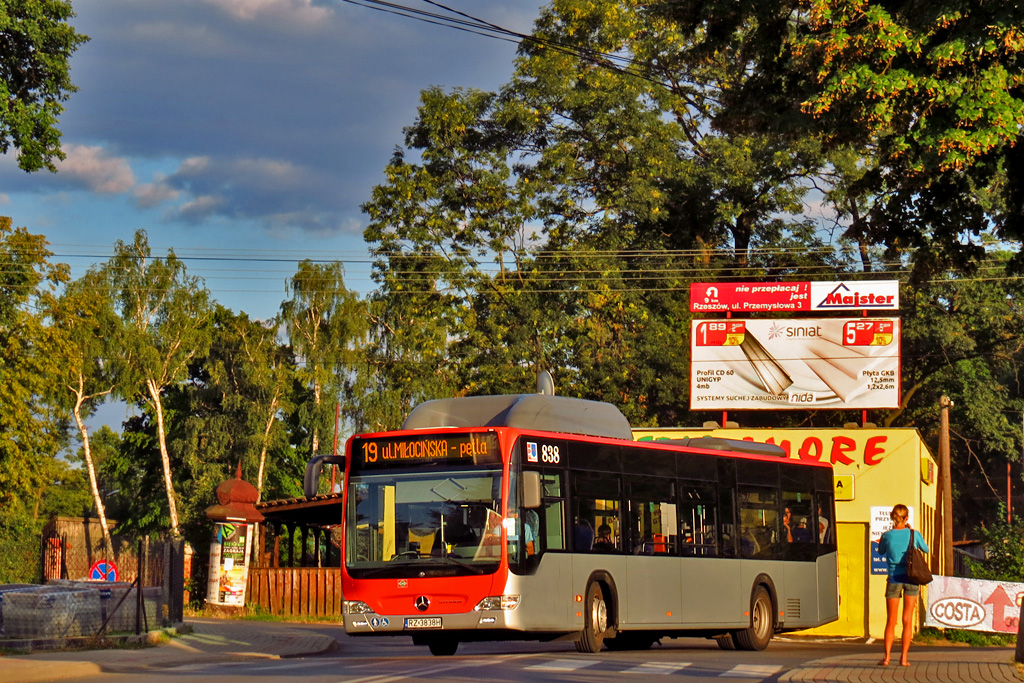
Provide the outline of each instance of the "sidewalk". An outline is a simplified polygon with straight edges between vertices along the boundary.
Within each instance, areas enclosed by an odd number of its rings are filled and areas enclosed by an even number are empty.
[[[68,679],[101,674],[167,668],[185,662],[220,661],[249,658],[285,658],[324,653],[338,646],[334,638],[307,630],[275,624],[274,629],[266,629],[264,623],[256,621],[207,619],[190,619],[187,623],[192,629],[192,633],[174,638],[160,646],[138,649],[113,649],[67,652],[41,652],[28,655],[0,656],[0,681],[7,683],[30,683]]]
[[[148,669],[157,670],[175,666],[185,662],[221,661],[249,658],[284,658],[325,653],[338,646],[334,638],[314,631],[278,623],[269,628],[264,622],[239,620],[193,619],[187,623],[194,631],[157,647],[138,649],[120,649],[0,656],[0,682],[31,683],[98,675],[102,673],[128,673]],[[911,649],[912,667],[878,666],[879,653],[859,651],[809,662],[780,676],[779,683],[861,683],[865,682],[960,683],[1020,683],[1024,678],[1018,675],[1012,648],[933,647],[922,646]]]
[[[807,663],[802,667],[788,671],[779,678],[779,683],[845,683],[876,682],[949,683],[1018,683],[1024,679],[1019,675],[1014,659],[1014,648],[993,648],[912,646],[910,653],[911,667],[898,666],[899,657],[898,652],[888,667],[879,667],[880,652],[862,653],[827,658]]]

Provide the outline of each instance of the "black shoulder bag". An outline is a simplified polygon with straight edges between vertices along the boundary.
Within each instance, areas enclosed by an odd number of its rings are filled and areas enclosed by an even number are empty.
[[[915,530],[911,529],[910,543],[906,557],[906,572],[909,583],[921,585],[925,585],[931,582],[933,578],[928,565],[927,559],[923,552],[915,546],[914,537]]]

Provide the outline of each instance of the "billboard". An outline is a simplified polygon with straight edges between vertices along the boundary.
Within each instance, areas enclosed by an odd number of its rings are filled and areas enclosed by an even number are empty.
[[[691,370],[690,385],[691,409],[843,409],[894,408],[899,406],[900,355],[899,318],[820,318],[792,320],[748,320],[726,319],[691,321]]]
[[[690,291],[690,311],[695,313],[708,312],[800,312],[872,310],[899,310],[899,283],[895,280],[881,281],[858,281],[747,283],[731,282],[713,283],[692,283]]]

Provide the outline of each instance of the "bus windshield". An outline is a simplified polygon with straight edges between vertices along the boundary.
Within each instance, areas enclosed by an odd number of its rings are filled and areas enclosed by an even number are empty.
[[[353,578],[374,578],[465,575],[491,573],[497,570],[501,549],[501,469],[478,469],[470,471],[419,472],[358,474],[350,477],[347,500],[346,567]]]

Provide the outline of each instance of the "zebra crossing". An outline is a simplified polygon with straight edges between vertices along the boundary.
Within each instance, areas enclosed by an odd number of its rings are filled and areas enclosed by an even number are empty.
[[[666,675],[676,674],[695,664],[691,662],[646,662],[626,667],[617,663],[597,660],[560,658],[545,661],[525,666],[524,670],[530,671],[567,674],[584,670],[598,670],[606,674],[616,672],[629,676]],[[704,676],[715,676],[724,679],[762,680],[778,673],[783,667],[777,665],[740,664],[719,672],[706,671],[707,665],[701,664]]]

